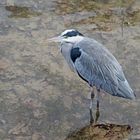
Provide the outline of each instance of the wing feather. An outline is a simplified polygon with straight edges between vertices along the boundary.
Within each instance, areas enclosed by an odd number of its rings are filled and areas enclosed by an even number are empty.
[[[82,53],[80,58],[77,59],[75,63],[75,68],[78,73],[81,77],[83,77],[84,80],[85,78],[87,82],[88,80],[89,85],[94,86],[98,87],[96,88],[101,88],[107,92],[109,92],[111,94],[115,94],[116,88],[118,84],[117,79],[113,80],[115,77],[112,72],[112,75],[109,75],[110,72],[106,68],[106,66],[104,66],[104,70],[103,71],[103,67],[98,64],[97,61],[93,61],[95,60],[83,51],[81,50]],[[107,73],[105,72],[106,70],[107,72]],[[111,92],[114,91],[113,93]]]
[[[134,99],[134,94],[127,81],[120,65],[114,56],[101,44],[96,41],[91,39],[86,39],[88,40],[84,40],[72,47],[79,47],[81,52],[81,56],[80,57],[76,59],[75,63],[74,63],[76,71],[78,72],[83,79],[86,79],[91,86],[95,86],[98,88],[100,88],[114,96],[118,96],[132,99],[133,97]]]

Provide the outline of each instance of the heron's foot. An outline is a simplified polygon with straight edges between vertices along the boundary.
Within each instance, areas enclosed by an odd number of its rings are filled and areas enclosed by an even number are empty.
[[[89,109],[90,113],[90,124],[93,124],[94,122],[93,114],[92,113],[92,109]]]

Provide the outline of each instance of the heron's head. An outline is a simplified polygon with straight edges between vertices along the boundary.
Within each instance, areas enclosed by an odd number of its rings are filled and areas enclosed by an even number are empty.
[[[82,34],[78,31],[74,29],[69,29],[67,30],[66,30],[59,35],[59,36],[49,39],[50,41],[59,42],[64,43],[62,42],[75,43],[81,41],[83,38],[84,37],[83,34]]]

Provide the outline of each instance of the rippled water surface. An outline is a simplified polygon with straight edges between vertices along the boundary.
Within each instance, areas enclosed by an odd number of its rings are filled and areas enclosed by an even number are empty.
[[[61,140],[102,139],[107,140],[111,138],[115,140],[118,139],[140,139],[140,53],[140,4],[139,0],[122,0],[118,1],[112,0],[89,0],[85,1],[81,0],[57,0],[59,1],[51,0],[6,0],[0,0],[0,140]],[[113,97],[103,93],[100,102],[100,117],[97,125],[93,126],[89,126],[89,101],[87,97],[90,91],[88,85],[75,74],[71,72],[63,57],[61,55],[60,50],[55,43],[48,43],[47,39],[57,35],[68,28],[75,28],[86,36],[94,38],[105,45],[115,56],[121,65],[130,84],[136,93],[137,97],[137,101],[131,101],[115,97]],[[97,112],[93,111],[94,115]]]

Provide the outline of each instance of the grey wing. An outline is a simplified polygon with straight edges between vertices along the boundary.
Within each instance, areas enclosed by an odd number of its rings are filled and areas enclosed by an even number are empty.
[[[102,46],[96,42],[95,41],[96,48],[95,48],[89,44],[85,44],[86,45],[85,47],[80,45],[81,56],[75,60],[75,69],[76,69],[78,74],[84,79],[92,86],[97,86],[95,87],[100,88],[114,96],[117,96],[131,99],[135,98],[135,96],[127,81],[119,64],[112,54]],[[84,44],[84,43],[82,44],[83,46]]]
[[[109,70],[108,72],[108,67],[104,65],[105,66],[100,66],[92,57],[87,54],[82,50],[80,51],[82,52],[80,58],[78,58],[75,62],[75,68],[78,74],[90,84],[88,85],[95,86],[98,88],[100,88],[113,95],[113,94],[117,94],[116,89],[117,91],[118,80],[117,82],[116,78],[112,72],[111,74]]]

